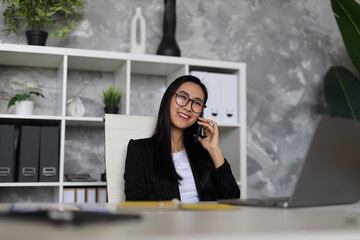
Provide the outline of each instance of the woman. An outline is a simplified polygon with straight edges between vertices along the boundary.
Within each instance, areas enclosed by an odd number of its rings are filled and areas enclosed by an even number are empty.
[[[151,201],[179,199],[183,202],[214,201],[218,199],[235,198],[240,198],[240,191],[231,172],[230,166],[224,157],[219,145],[219,133],[217,124],[211,120],[200,117],[208,98],[206,88],[199,79],[193,76],[187,75],[178,78],[170,84],[164,94],[160,105],[157,122],[153,136],[149,138],[129,141],[124,173],[126,200],[146,200]],[[197,142],[193,141],[199,124],[206,132],[206,138],[199,138]]]

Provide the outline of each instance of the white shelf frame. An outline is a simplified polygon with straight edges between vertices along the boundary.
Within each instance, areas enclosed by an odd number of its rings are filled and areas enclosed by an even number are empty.
[[[0,187],[35,187],[48,186],[59,187],[58,202],[62,202],[64,186],[84,186],[84,183],[71,183],[64,181],[65,144],[66,126],[102,127],[104,123],[102,117],[72,117],[66,116],[67,87],[67,75],[69,70],[106,71],[114,72],[114,84],[124,90],[124,96],[121,107],[122,111],[121,114],[130,115],[130,98],[131,74],[159,75],[165,76],[169,83],[179,76],[186,74],[193,70],[202,71],[208,71],[237,74],[238,78],[238,110],[239,116],[238,123],[234,124],[219,124],[220,130],[227,132],[238,131],[238,140],[241,147],[235,147],[235,156],[238,156],[238,171],[234,172],[236,179],[241,186],[241,198],[246,198],[247,194],[246,125],[246,64],[233,62],[176,57],[153,55],[148,55],[103,51],[79,49],[35,46],[12,44],[0,44],[0,65],[54,68],[58,70],[58,85],[62,87],[57,102],[62,106],[58,106],[57,115],[53,116],[38,115],[28,116],[20,116],[9,114],[0,114],[0,119],[39,120],[51,120],[60,121],[61,130],[60,139],[59,182],[55,183],[0,183]],[[105,186],[98,183],[93,183],[85,186]]]

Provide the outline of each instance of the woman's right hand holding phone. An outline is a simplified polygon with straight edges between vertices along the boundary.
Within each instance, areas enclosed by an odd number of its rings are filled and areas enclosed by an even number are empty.
[[[202,145],[208,152],[210,155],[216,168],[220,167],[224,162],[224,157],[222,152],[219,146],[219,130],[216,122],[210,119],[204,119],[206,118],[198,117],[199,121],[197,123],[205,130],[206,136],[205,138],[199,138],[198,140]]]

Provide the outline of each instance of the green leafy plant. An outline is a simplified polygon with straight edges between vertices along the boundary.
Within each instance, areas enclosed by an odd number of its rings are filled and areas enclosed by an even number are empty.
[[[16,85],[21,87],[23,89],[21,94],[17,94],[13,97],[10,100],[8,104],[8,109],[15,104],[16,101],[20,102],[25,100],[29,98],[32,94],[40,97],[44,98],[44,96],[41,92],[41,88],[38,86],[34,84],[29,81],[13,81],[9,83],[15,85]]]
[[[22,29],[50,31],[50,37],[56,36],[55,37],[62,39],[75,28],[77,22],[73,19],[69,18],[76,15],[78,10],[86,7],[86,0],[3,0],[3,4],[7,6],[5,11],[3,12],[5,28],[4,30],[8,35],[12,32],[17,32],[22,25]]]
[[[324,78],[324,88],[325,100],[329,110],[330,115],[334,117],[350,118],[351,119],[360,120],[360,80],[346,68],[341,66],[336,66],[329,69]],[[337,24],[341,33],[346,49],[352,62],[357,70],[360,71],[360,4],[353,0],[331,0],[331,4]]]
[[[106,107],[118,107],[121,101],[122,94],[122,90],[120,89],[115,88],[115,86],[111,86],[107,89],[104,89],[102,90],[104,103]]]

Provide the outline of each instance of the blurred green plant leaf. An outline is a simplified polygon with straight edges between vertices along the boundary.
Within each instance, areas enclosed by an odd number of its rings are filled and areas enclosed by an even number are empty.
[[[360,120],[360,82],[350,71],[343,67],[331,67],[325,76],[324,81],[324,90],[325,100],[328,107],[329,112],[331,117],[339,117]]]
[[[353,0],[331,0],[331,5],[339,28],[346,48],[352,62],[360,73],[360,4]]]

